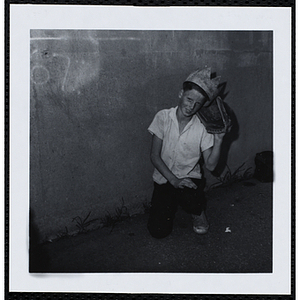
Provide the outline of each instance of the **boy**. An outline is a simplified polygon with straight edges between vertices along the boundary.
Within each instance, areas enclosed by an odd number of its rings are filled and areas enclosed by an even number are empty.
[[[203,181],[199,163],[200,158],[202,154],[207,169],[213,171],[217,164],[219,159],[222,141],[225,133],[217,134],[209,134],[195,113],[204,105],[215,99],[217,95],[220,76],[211,80],[211,69],[207,68],[203,70],[198,70],[192,73],[183,84],[183,88],[179,93],[179,103],[177,107],[169,109],[165,109],[158,112],[148,129],[152,136],[151,160],[155,168],[153,175],[154,187],[148,224],[148,229],[151,235],[156,238],[163,238],[169,235],[172,231],[175,214],[179,205],[188,213],[192,214],[194,231],[199,234],[203,234],[207,233],[209,226],[204,212],[205,206],[205,199]]]

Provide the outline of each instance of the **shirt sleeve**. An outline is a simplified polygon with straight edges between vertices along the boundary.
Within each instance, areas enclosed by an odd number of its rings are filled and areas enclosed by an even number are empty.
[[[213,134],[208,133],[206,129],[204,128],[202,137],[201,142],[201,150],[202,152],[208,149],[214,145],[214,138]]]
[[[154,118],[148,129],[148,130],[152,135],[155,134],[158,138],[163,139],[164,137],[164,132],[165,114],[163,110],[157,113]]]

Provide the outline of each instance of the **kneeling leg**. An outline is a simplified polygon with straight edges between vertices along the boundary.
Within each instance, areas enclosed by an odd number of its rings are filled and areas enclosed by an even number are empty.
[[[150,214],[147,227],[151,235],[156,238],[163,238],[167,236],[172,232],[173,226],[173,222],[177,208],[177,202],[174,196],[174,189],[169,183],[161,185],[154,183],[154,189],[151,204]]]

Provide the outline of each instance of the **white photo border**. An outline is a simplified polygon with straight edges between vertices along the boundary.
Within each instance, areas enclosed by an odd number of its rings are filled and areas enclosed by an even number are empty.
[[[291,189],[292,184],[291,153],[292,141],[291,130],[292,92],[291,88],[292,76],[292,9],[288,7],[215,7],[186,6],[166,7],[51,5],[36,5],[10,4],[10,11],[10,158],[10,191],[9,264],[9,292],[104,293],[171,294],[272,294],[289,295],[291,291],[291,200],[292,196]],[[275,171],[276,177],[273,187],[273,273],[269,274],[179,274],[119,273],[99,274],[30,274],[28,270],[29,192],[29,113],[30,29],[34,29],[147,30],[258,30],[273,31],[274,43],[274,127]]]

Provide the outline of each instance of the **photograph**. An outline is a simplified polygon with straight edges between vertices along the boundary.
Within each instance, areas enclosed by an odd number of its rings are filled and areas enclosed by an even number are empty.
[[[149,7],[72,5],[10,5],[10,128],[9,263],[9,292],[180,294],[268,294],[289,295],[292,288],[293,192],[292,141],[293,136],[292,43],[291,8],[244,7]]]
[[[32,30],[30,40],[30,272],[202,272],[206,273],[231,272],[272,272],[272,204],[273,158],[273,45],[272,31],[132,31]]]

